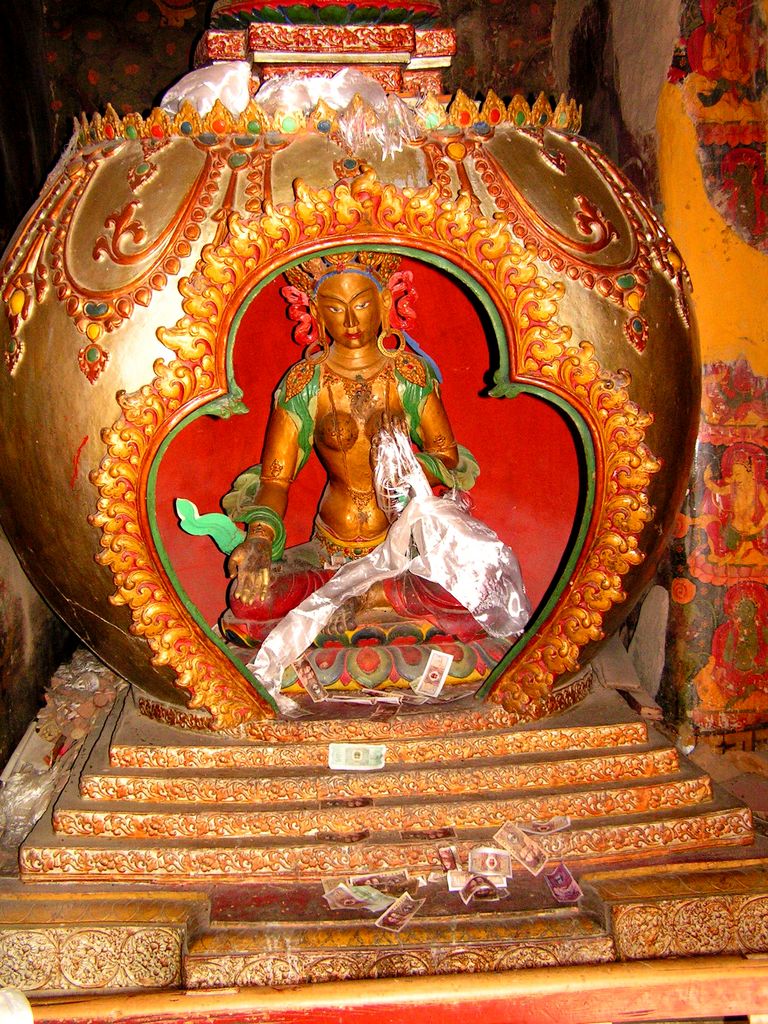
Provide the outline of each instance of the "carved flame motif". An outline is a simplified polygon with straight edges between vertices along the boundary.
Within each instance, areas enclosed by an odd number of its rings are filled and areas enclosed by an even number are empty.
[[[104,435],[107,451],[92,479],[101,496],[92,522],[102,530],[100,561],[113,571],[117,591],[112,601],[130,607],[134,632],[144,636],[154,652],[154,662],[174,668],[180,686],[192,695],[192,707],[208,709],[221,729],[253,718],[272,714],[271,707],[191,618],[166,576],[147,526],[146,479],[163,439],[188,411],[227,393],[224,351],[230,326],[248,291],[294,257],[353,241],[362,247],[396,243],[461,265],[483,287],[498,310],[507,334],[512,381],[498,383],[498,395],[522,376],[570,403],[587,423],[596,452],[596,501],[587,537],[568,586],[546,622],[497,680],[489,698],[501,702],[513,720],[524,718],[532,702],[549,692],[556,676],[577,670],[581,647],[601,638],[603,616],[625,597],[621,578],[642,560],[637,537],[654,515],[646,495],[651,477],[660,467],[643,441],[651,418],[630,400],[627,377],[603,371],[591,343],[572,339],[570,329],[556,320],[564,288],[543,278],[535,245],[522,245],[504,217],[491,222],[474,212],[470,195],[462,191],[455,200],[442,196],[438,185],[401,192],[366,170],[350,182],[317,191],[297,181],[294,204],[265,204],[263,213],[246,219],[233,212],[222,244],[207,247],[194,274],[180,282],[185,314],[174,327],[157,332],[161,340],[176,356],[169,362],[157,361],[155,379],[131,395],[120,396],[121,416]]]

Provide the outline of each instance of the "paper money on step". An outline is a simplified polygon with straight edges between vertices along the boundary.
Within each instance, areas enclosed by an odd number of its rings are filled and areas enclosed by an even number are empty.
[[[348,845],[360,842],[366,839],[370,836],[370,831],[366,829],[350,832],[317,831],[314,836],[319,842],[330,843],[335,843],[344,845]]]
[[[460,869],[454,869],[446,872],[445,877],[447,881],[448,891],[460,891],[466,886],[473,876],[467,871]]]
[[[518,826],[523,832],[534,835],[542,835],[554,833],[568,829],[571,825],[571,820],[569,816],[565,815],[559,815],[547,820],[534,820],[526,822],[520,822]]]
[[[553,871],[545,873],[544,877],[555,899],[561,903],[576,903],[583,895],[583,891],[565,864],[560,862]]]
[[[368,797],[349,797],[347,798],[332,798],[319,801],[319,809],[344,808],[349,808],[354,809],[373,806],[373,799]]]
[[[546,852],[533,838],[511,822],[506,822],[494,835],[494,840],[528,871],[535,876],[541,872],[548,859]]]
[[[390,931],[399,932],[411,919],[425,903],[425,899],[415,900],[406,892],[396,899],[394,903],[374,922],[377,927]]]
[[[447,882],[448,890],[452,892],[460,891],[465,888],[473,877],[478,877],[467,871],[456,869],[447,872],[445,876]],[[490,874],[490,875],[481,876],[485,878],[497,889],[505,889],[507,879],[505,875]]]
[[[411,681],[410,686],[417,695],[435,698],[440,694],[454,659],[452,655],[440,650],[431,650],[424,672],[418,679]]]
[[[466,906],[474,899],[496,900],[501,898],[494,884],[487,878],[481,875],[472,875],[467,883],[460,891],[460,897]]]
[[[357,886],[371,886],[383,891],[402,889],[406,886],[410,879],[408,871],[403,869],[397,871],[351,875],[349,879],[349,884]]]
[[[468,861],[468,872],[473,875],[501,875],[507,877],[512,874],[512,866],[510,854],[507,850],[487,847],[477,847],[470,851]]]
[[[435,841],[454,838],[456,837],[455,829],[451,827],[442,827],[431,829],[418,829],[400,830],[400,838],[407,841]]]
[[[446,872],[460,868],[457,848],[454,846],[448,846],[446,847],[438,847],[437,854],[442,866]]]
[[[336,910],[348,910],[363,909],[371,912],[380,913],[395,902],[395,897],[385,894],[370,886],[355,886],[344,883],[340,883],[325,893],[323,898],[328,902],[330,908]]]
[[[330,769],[335,770],[367,771],[382,769],[385,763],[386,751],[386,746],[382,744],[368,744],[330,743],[329,747],[328,764]]]

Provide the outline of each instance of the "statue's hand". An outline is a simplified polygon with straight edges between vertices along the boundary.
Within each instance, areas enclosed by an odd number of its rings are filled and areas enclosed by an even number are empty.
[[[270,584],[271,556],[272,543],[267,539],[260,536],[247,539],[232,551],[228,561],[228,571],[230,578],[236,577],[234,596],[245,604],[252,604],[258,601],[262,602],[266,599]]]
[[[393,416],[384,411],[381,418],[379,431],[373,437],[371,441],[370,457],[371,467],[375,470],[379,458],[381,442],[383,434],[392,434],[398,428],[407,438],[409,433],[406,420],[401,416]]]

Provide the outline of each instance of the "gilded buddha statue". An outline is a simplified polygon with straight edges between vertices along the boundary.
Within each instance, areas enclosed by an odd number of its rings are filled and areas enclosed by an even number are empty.
[[[278,386],[266,431],[257,491],[252,470],[223,502],[230,515],[247,524],[247,538],[232,551],[228,565],[232,583],[225,626],[231,632],[235,620],[253,642],[261,639],[271,624],[330,577],[340,562],[363,557],[385,539],[390,521],[377,502],[373,478],[381,427],[401,421],[418,450],[416,455],[431,485],[467,490],[478,475],[477,462],[457,444],[440,395],[439,372],[432,361],[417,355],[401,331],[387,327],[394,307],[389,282],[396,274],[401,259],[392,254],[365,251],[311,259],[287,272],[292,297],[302,296],[309,309],[299,334],[310,341],[303,359],[290,368]],[[355,608],[393,609],[398,615],[425,617],[465,639],[483,631],[456,601],[434,584],[408,576],[374,587]],[[292,482],[314,448],[327,476],[310,542],[285,552],[284,518]],[[244,509],[243,487],[252,495]]]
[[[284,272],[289,283],[282,292],[295,325],[295,340],[306,346],[303,358],[289,368],[277,387],[265,434],[261,463],[242,473],[222,503],[229,519],[224,530],[230,583],[226,610],[219,621],[223,638],[239,647],[260,647],[265,668],[269,646],[274,683],[305,649],[296,636],[311,644],[320,631],[354,645],[355,630],[376,626],[382,643],[397,625],[418,624],[424,644],[432,634],[463,645],[520,634],[530,613],[515,555],[487,527],[472,518],[457,500],[436,502],[435,491],[456,499],[473,486],[480,470],[472,454],[457,443],[440,395],[440,369],[403,330],[414,294],[409,273],[399,271],[399,255],[363,250],[349,253],[314,257]],[[314,450],[325,472],[326,480],[309,541],[287,549],[284,521],[292,483]],[[410,481],[395,512],[381,495],[392,479],[387,456],[397,435],[402,461],[411,462]],[[190,519],[182,515],[183,502],[177,503],[183,528],[194,533],[211,532],[205,524],[226,519],[216,514]],[[420,542],[402,529],[417,513]],[[306,630],[307,615],[317,618],[317,629]],[[394,522],[408,503],[412,507],[399,525]],[[245,529],[233,540],[233,523],[242,523]],[[298,614],[303,624],[292,629],[287,623]],[[341,582],[354,576],[354,588],[345,590]],[[333,614],[326,614],[331,591],[335,601]],[[398,534],[399,554],[393,557],[392,541]],[[427,547],[440,552],[430,565]],[[410,551],[421,560],[405,558]]]

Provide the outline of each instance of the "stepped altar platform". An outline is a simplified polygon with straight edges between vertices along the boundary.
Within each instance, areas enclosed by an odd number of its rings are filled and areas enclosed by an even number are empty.
[[[298,985],[307,982],[484,972],[677,956],[768,952],[768,840],[754,833],[750,812],[716,786],[612,691],[596,685],[581,703],[546,721],[510,727],[493,707],[464,702],[387,717],[259,722],[259,735],[186,732],[140,714],[131,694],[121,696],[85,742],[66,783],[20,849],[18,871],[0,884],[0,980],[35,997],[67,993]],[[515,866],[502,899],[464,904],[458,891],[449,891],[439,850],[451,845],[463,865],[474,847],[494,846],[493,834],[506,822],[546,821],[564,814],[571,826],[536,838],[552,865],[566,863],[584,892],[577,904],[558,903],[544,879]],[[323,896],[331,884],[374,874],[381,889],[425,901],[405,927],[395,933],[375,926],[377,915],[360,908],[332,910]],[[347,741],[386,744],[385,765],[377,771],[339,771],[328,768],[329,744]]]

